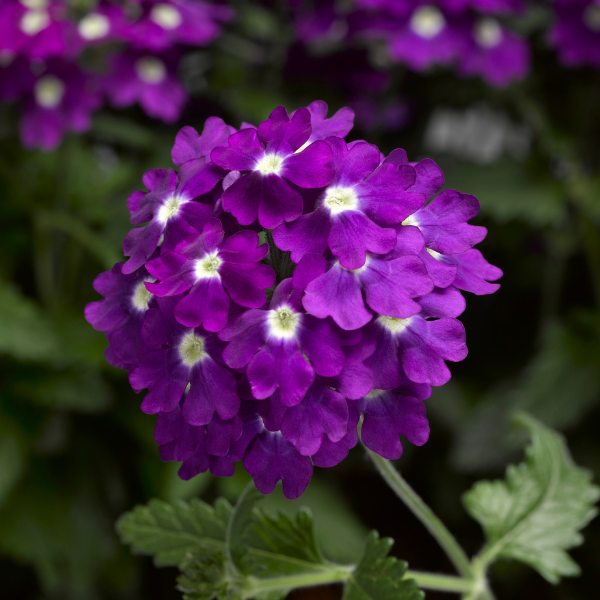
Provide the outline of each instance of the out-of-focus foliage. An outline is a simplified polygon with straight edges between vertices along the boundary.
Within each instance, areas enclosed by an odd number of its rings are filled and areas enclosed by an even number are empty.
[[[154,570],[149,560],[133,556],[119,543],[112,524],[126,510],[155,496],[171,503],[201,495],[208,501],[221,494],[235,502],[246,482],[243,472],[218,483],[207,475],[185,483],[176,478],[176,466],[161,463],[152,436],[154,419],[143,414],[122,373],[106,365],[102,355],[106,340],[83,320],[83,306],[99,298],[92,289],[92,279],[122,255],[120,243],[129,227],[125,200],[149,168],[168,167],[174,135],[183,124],[202,129],[203,120],[214,113],[237,127],[243,119],[256,123],[281,102],[291,110],[321,97],[331,108],[374,106],[376,116],[400,100],[408,113],[403,126],[393,130],[376,120],[358,119],[353,139],[366,138],[387,151],[403,146],[415,160],[429,155],[443,166],[448,185],[478,196],[483,207],[477,224],[489,227],[485,255],[506,272],[499,293],[468,306],[469,358],[455,369],[452,387],[435,393],[427,405],[432,427],[431,440],[422,449],[407,449],[398,466],[474,554],[482,533],[470,523],[456,499],[477,477],[497,478],[508,461],[517,458],[527,438],[509,427],[509,414],[524,408],[542,422],[565,432],[575,460],[600,477],[600,148],[600,89],[598,73],[589,67],[567,70],[559,66],[545,36],[549,3],[533,2],[526,22],[533,50],[532,71],[527,79],[501,91],[437,68],[417,74],[389,61],[379,47],[356,42],[347,47],[335,40],[312,46],[295,41],[287,2],[235,0],[236,18],[214,45],[197,52],[180,68],[192,99],[179,122],[171,127],[148,118],[136,107],[122,111],[100,110],[86,135],[68,135],[55,153],[27,152],[20,147],[15,107],[0,105],[0,529],[0,571],[5,595],[16,598],[176,599],[173,569]],[[397,540],[393,551],[417,569],[449,570],[420,526],[387,493],[357,448],[343,464],[314,481],[299,503],[311,506],[321,547],[337,561],[357,562],[366,529],[376,528]],[[492,574],[499,598],[596,598],[597,590],[591,579],[599,567],[600,524],[593,522],[585,533],[587,543],[573,553],[585,576],[554,589],[535,573],[514,563],[499,564]],[[468,118],[475,111],[493,134],[500,114],[503,136],[473,136],[442,143],[438,128],[447,116]],[[384,75],[386,82],[377,92],[366,92],[364,77]],[[269,496],[263,509],[272,516],[285,502]],[[348,508],[338,512],[334,499],[345,498]],[[337,540],[334,533],[342,529],[346,538]],[[501,140],[490,150],[490,138]]]

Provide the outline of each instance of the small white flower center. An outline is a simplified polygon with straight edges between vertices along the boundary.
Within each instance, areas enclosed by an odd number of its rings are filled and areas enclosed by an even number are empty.
[[[300,314],[294,311],[290,307],[283,305],[276,309],[269,311],[268,319],[268,323],[270,330],[270,334],[277,338],[289,339],[294,337],[300,321]]]
[[[418,221],[416,217],[417,216],[413,214],[406,218],[401,224],[404,226],[413,226],[418,227]]]
[[[261,173],[264,176],[272,174],[278,175],[280,173],[284,159],[284,158],[276,154],[265,154],[256,164],[255,169]]]
[[[485,49],[491,49],[497,47],[502,42],[503,36],[503,31],[501,26],[498,21],[492,18],[483,18],[476,23],[474,34],[475,40],[479,46]]]
[[[185,200],[178,196],[172,196],[164,202],[164,203],[159,209],[157,215],[158,220],[162,223],[166,223],[170,219],[176,216],[179,212],[180,208],[185,202]]]
[[[150,13],[150,19],[155,23],[164,29],[171,30],[180,26],[182,22],[182,17],[179,11],[174,7],[168,4],[161,3],[154,5]]]
[[[154,57],[146,56],[137,60],[135,64],[135,69],[138,77],[144,82],[150,84],[159,84],[163,82],[167,75],[166,67],[163,61]]]
[[[209,356],[204,349],[204,339],[200,336],[196,335],[192,330],[183,336],[179,346],[179,355],[183,364],[188,367],[192,367],[207,357]]]
[[[331,214],[335,215],[348,210],[356,210],[358,207],[358,198],[353,188],[340,186],[334,186],[327,189],[323,204],[329,209]]]
[[[380,316],[378,319],[379,323],[393,334],[396,335],[401,333],[405,331],[410,324],[411,318],[402,319],[394,317],[386,316]]]
[[[446,21],[441,11],[435,6],[426,5],[415,10],[411,17],[410,23],[410,27],[412,31],[421,37],[427,39],[433,39],[446,27]]]
[[[373,399],[377,398],[386,392],[386,390],[378,389],[373,389],[364,397],[367,399]]]
[[[441,256],[441,254],[436,251],[429,248],[426,249],[426,250],[434,259],[439,260]]]
[[[34,91],[35,98],[38,105],[44,108],[53,109],[60,105],[65,92],[65,84],[59,79],[52,75],[46,75],[38,80],[35,86]]]
[[[585,24],[590,30],[595,31],[600,31],[600,5],[593,3],[587,6],[584,12],[583,16],[583,20]]]
[[[132,305],[139,311],[144,311],[148,310],[148,306],[149,302],[154,295],[146,289],[145,282],[140,282],[134,290],[131,300]]]
[[[50,15],[44,10],[35,9],[33,10],[28,10],[22,17],[20,21],[20,30],[24,33],[30,36],[33,36],[48,27],[50,23]]]
[[[215,278],[219,278],[219,268],[223,261],[218,256],[218,252],[208,254],[195,262],[195,274],[197,279]]]
[[[20,0],[20,4],[32,10],[37,9],[44,9],[49,5],[48,0]]]
[[[90,13],[81,20],[78,25],[78,33],[85,39],[91,41],[103,38],[109,33],[110,27],[110,20],[104,15],[96,13]]]

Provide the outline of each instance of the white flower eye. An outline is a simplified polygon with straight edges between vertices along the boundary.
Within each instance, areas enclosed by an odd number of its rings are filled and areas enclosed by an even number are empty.
[[[435,6],[426,5],[415,10],[411,17],[410,23],[410,27],[412,31],[421,37],[427,39],[433,39],[446,27],[446,21],[441,11]]]
[[[167,75],[166,67],[163,61],[157,58],[146,56],[148,57],[143,57],[137,60],[134,67],[139,78],[146,83],[151,84],[159,84],[163,82]]]
[[[325,198],[323,203],[330,211],[333,216],[348,210],[356,210],[358,207],[358,199],[353,188],[338,186],[334,186],[327,189]]]
[[[300,322],[300,314],[294,311],[286,305],[283,305],[276,309],[269,311],[268,322],[270,330],[270,334],[277,338],[290,339],[294,337],[298,326]]]
[[[154,5],[150,13],[150,19],[164,29],[171,30],[180,26],[182,22],[182,17],[179,11],[174,7],[168,4],[161,3]]]
[[[502,42],[503,36],[502,26],[494,18],[485,18],[478,21],[475,27],[474,37],[478,45],[483,48],[490,49],[498,46]]]
[[[78,32],[83,38],[90,41],[100,39],[104,37],[109,33],[110,27],[110,21],[106,16],[96,13],[90,13],[81,20],[78,25]]]
[[[204,339],[200,336],[196,335],[193,331],[189,331],[182,339],[179,345],[179,355],[183,364],[191,368],[209,356],[204,349]]]
[[[258,161],[254,169],[258,171],[264,176],[272,174],[278,175],[280,173],[283,162],[283,158],[276,154],[266,154]]]
[[[411,322],[412,318],[401,319],[399,318],[387,316],[380,316],[378,319],[379,323],[393,334],[395,335],[403,332],[407,329]]]
[[[38,80],[35,86],[34,91],[35,98],[38,105],[49,109],[56,108],[62,101],[65,91],[65,84],[59,79],[52,75],[46,75]]]
[[[48,27],[50,23],[50,15],[44,10],[33,9],[35,10],[28,10],[22,17],[20,23],[20,28],[22,32],[30,36],[33,36]]]

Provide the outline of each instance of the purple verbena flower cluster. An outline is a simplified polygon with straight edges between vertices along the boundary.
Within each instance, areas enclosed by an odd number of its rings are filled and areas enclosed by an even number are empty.
[[[297,8],[296,35],[308,43],[341,38],[365,40],[383,39],[386,43],[390,57],[416,71],[422,71],[434,65],[451,66],[463,77],[479,76],[492,86],[503,87],[528,75],[530,64],[530,50],[527,41],[504,24],[505,16],[520,13],[524,7],[524,0],[354,0],[355,8],[347,12],[338,11],[334,2],[327,3],[315,11],[306,3],[300,2]]]
[[[116,109],[139,103],[149,116],[171,122],[178,120],[188,96],[177,76],[177,67],[185,47],[207,45],[220,34],[221,25],[233,18],[233,11],[227,6],[206,0],[130,0],[121,4],[102,0],[93,8],[83,14],[62,0],[0,0],[0,101],[11,102],[20,100],[24,106],[21,124],[21,139],[25,147],[51,150],[59,144],[65,131],[82,132],[90,127],[92,113],[101,106],[105,96]],[[97,60],[85,62],[106,63],[106,69],[92,72],[78,65],[78,59],[86,49],[99,46]]]
[[[370,449],[392,460],[402,455],[401,435],[419,446],[428,440],[429,430],[423,400],[451,378],[446,361],[461,361],[467,354],[464,327],[457,318],[466,308],[461,290],[483,295],[496,291],[501,271],[487,262],[473,246],[484,239],[487,229],[467,223],[479,212],[476,197],[444,188],[444,175],[430,158],[412,164],[400,148],[384,157],[377,147],[364,141],[345,142],[355,115],[345,107],[327,119],[327,104],[319,101],[289,114],[280,106],[258,128],[246,124],[239,132],[214,116],[206,121],[202,135],[185,126],[177,136],[171,157],[180,170],[156,169],[144,174],[145,192],[135,191],[127,201],[134,227],[125,238],[123,248],[128,260],[96,278],[94,288],[106,298],[86,306],[86,320],[108,336],[107,362],[127,370],[134,391],[149,390],[142,403],[144,413],[158,414],[155,435],[163,460],[181,461],[180,477],[188,479],[208,469],[217,476],[233,475],[235,463],[241,460],[262,493],[269,493],[280,479],[287,498],[299,497],[309,483],[314,466],[329,467],[338,464],[357,443],[357,424],[363,415],[362,439]]]

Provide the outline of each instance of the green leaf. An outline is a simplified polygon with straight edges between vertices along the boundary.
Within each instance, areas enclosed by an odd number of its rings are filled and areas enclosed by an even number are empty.
[[[594,505],[600,497],[600,488],[591,484],[591,474],[574,464],[561,436],[524,413],[519,413],[518,422],[530,431],[533,443],[526,449],[526,461],[517,466],[508,466],[505,481],[479,482],[462,497],[468,513],[482,525],[487,538],[487,544],[481,555],[481,560],[488,564],[498,558],[516,559],[531,566],[549,581],[556,584],[562,576],[574,576],[580,573],[579,567],[565,551],[583,542],[579,531],[598,513]]]
[[[488,215],[502,223],[516,218],[537,227],[552,225],[557,226],[564,220],[567,208],[560,185],[551,179],[534,179],[526,170],[524,164],[508,159],[504,159],[490,165],[482,165],[462,164],[455,168],[445,169],[447,188],[466,190],[477,196],[480,201],[482,214]]]
[[[250,482],[239,498],[232,513],[227,530],[226,539],[226,550],[227,554],[234,566],[242,572],[244,571],[242,560],[247,550],[247,540],[249,532],[254,520],[253,513],[254,508],[257,502],[262,499],[262,495]]]
[[[178,578],[178,589],[183,592],[185,600],[204,600],[232,598],[228,593],[229,583],[226,579],[226,567],[227,559],[222,552],[199,547],[187,555],[181,566],[183,575]]]
[[[221,499],[216,501],[214,508],[198,499],[194,499],[189,503],[178,501],[171,504],[158,500],[151,500],[147,506],[137,506],[133,511],[122,516],[116,526],[123,542],[131,545],[134,553],[153,554],[156,566],[179,565],[189,550],[199,547],[224,551],[227,527],[233,510],[228,501]]]
[[[6,353],[21,360],[41,361],[45,362],[54,359],[59,351],[59,341],[51,323],[42,313],[35,303],[22,295],[11,285],[0,281],[0,353]]]
[[[425,596],[417,587],[416,581],[409,579],[404,579],[408,564],[388,555],[394,540],[390,538],[379,538],[377,531],[372,531],[368,537],[365,551],[362,559],[350,577],[346,586],[344,596],[345,600],[422,600]]]
[[[22,454],[17,441],[13,435],[0,433],[0,505],[2,505],[22,475],[23,469],[23,461]]]

